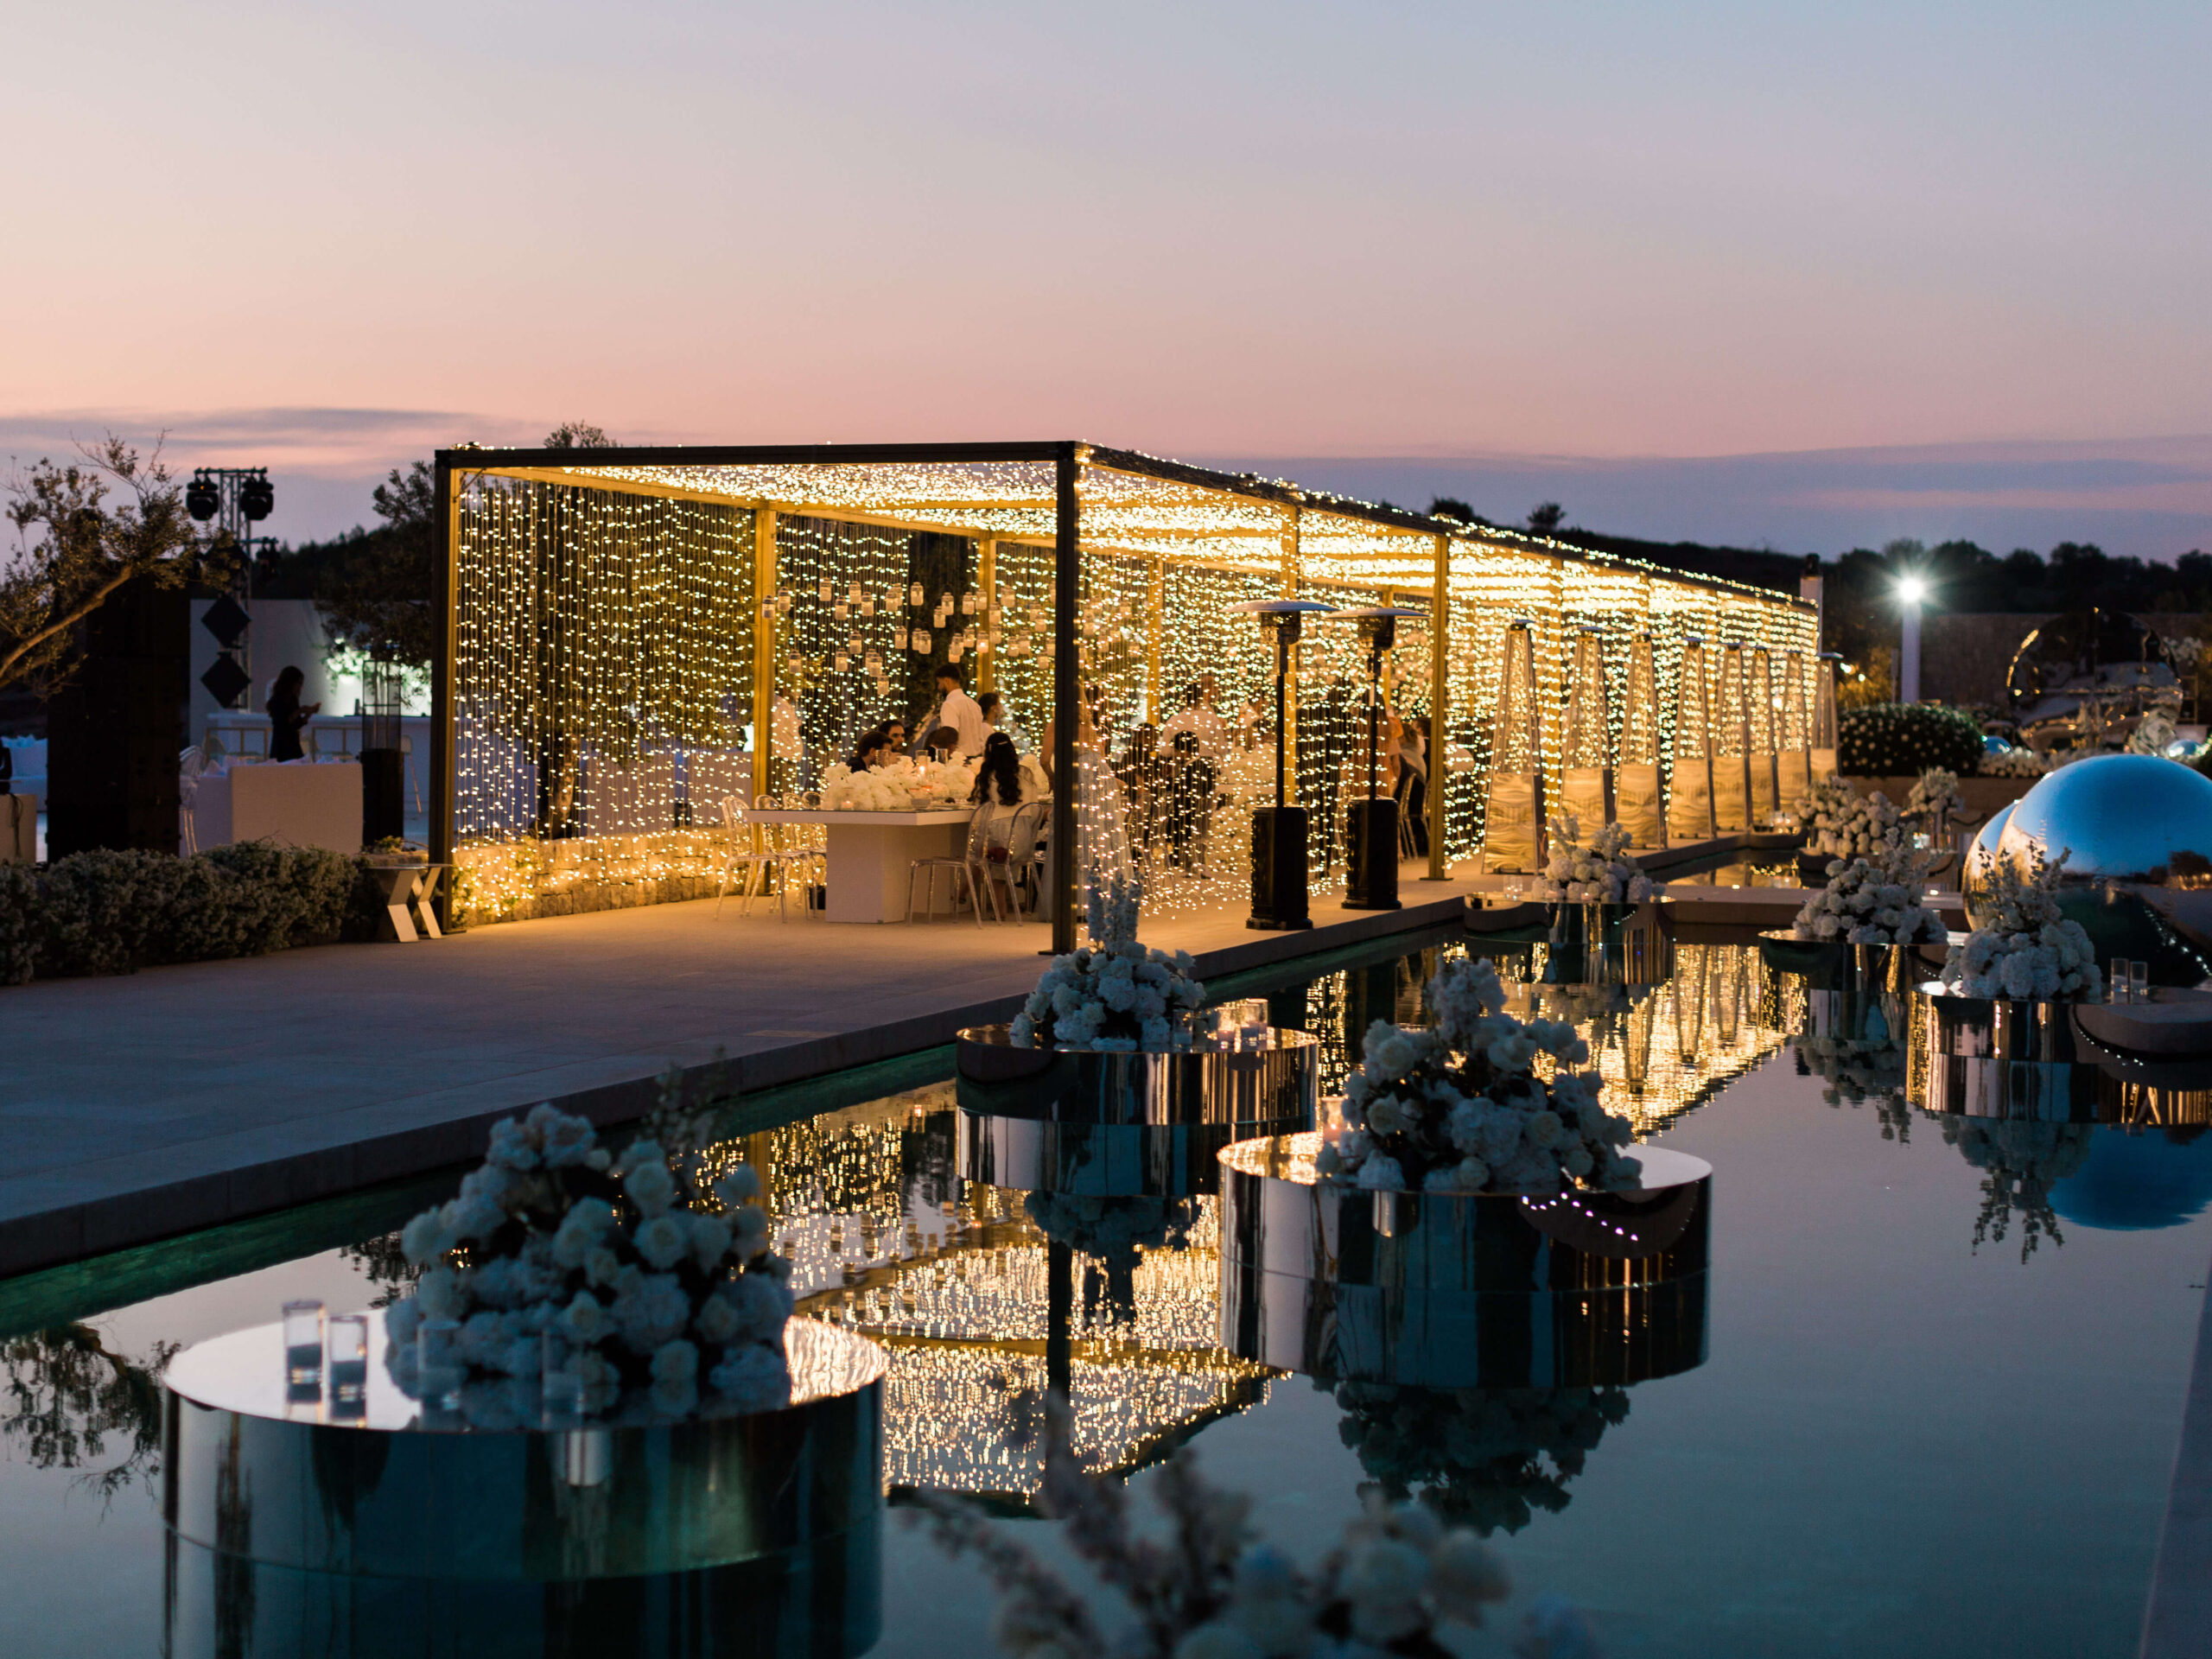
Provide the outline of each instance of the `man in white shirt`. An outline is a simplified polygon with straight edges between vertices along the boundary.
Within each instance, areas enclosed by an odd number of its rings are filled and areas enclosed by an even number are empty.
[[[1205,681],[1192,683],[1185,690],[1185,707],[1163,725],[1160,732],[1162,747],[1168,747],[1176,734],[1187,731],[1196,736],[1199,754],[1218,765],[1228,747],[1228,731],[1225,724],[1212,707],[1211,676]]]
[[[936,677],[942,700],[931,727],[950,727],[958,735],[954,752],[963,757],[981,753],[986,736],[985,723],[977,703],[963,690],[959,670],[949,664],[939,666]]]

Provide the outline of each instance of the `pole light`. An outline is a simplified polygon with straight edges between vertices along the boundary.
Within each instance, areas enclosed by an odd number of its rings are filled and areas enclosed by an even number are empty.
[[[1897,589],[1901,604],[1902,620],[1898,697],[1902,703],[1916,703],[1920,700],[1921,607],[1927,590],[1925,582],[1918,576],[1908,575],[1899,580]]]
[[[1346,804],[1347,888],[1343,907],[1356,910],[1395,910],[1402,907],[1397,895],[1398,830],[1396,798],[1378,797],[1379,742],[1382,666],[1384,654],[1393,648],[1399,619],[1423,619],[1427,613],[1404,607],[1373,607],[1336,611],[1319,620],[1353,622],[1369,649],[1370,671],[1367,703],[1367,789],[1365,799]]]
[[[1247,927],[1264,931],[1292,931],[1312,927],[1307,902],[1307,816],[1305,809],[1291,803],[1292,788],[1287,768],[1287,684],[1292,649],[1300,638],[1304,615],[1331,608],[1316,601],[1285,599],[1249,602],[1229,607],[1231,612],[1255,616],[1264,636],[1273,639],[1275,648],[1275,730],[1276,798],[1274,805],[1256,810],[1253,822],[1253,905]]]

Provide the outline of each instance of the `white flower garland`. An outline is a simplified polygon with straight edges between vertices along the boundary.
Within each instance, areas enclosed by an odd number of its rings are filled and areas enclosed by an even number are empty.
[[[1324,1178],[1383,1191],[1556,1192],[1567,1182],[1613,1190],[1637,1186],[1641,1166],[1618,1151],[1633,1138],[1628,1120],[1603,1110],[1599,1074],[1569,1071],[1588,1061],[1589,1047],[1570,1025],[1541,1019],[1524,1022],[1503,1013],[1504,993],[1488,959],[1448,961],[1428,984],[1428,1000],[1437,1024],[1426,1031],[1376,1021],[1366,1034],[1363,1063],[1347,1077],[1344,1111],[1347,1129],[1317,1155],[1316,1169]],[[1539,1052],[1552,1057],[1559,1069],[1548,1086],[1531,1068]]]
[[[1609,822],[1598,830],[1586,846],[1580,842],[1579,819],[1570,813],[1549,818],[1550,856],[1536,894],[1548,900],[1577,903],[1643,903],[1652,897],[1650,880],[1624,852],[1630,839],[1629,832],[1618,823]]]
[[[1134,938],[1141,904],[1141,887],[1133,876],[1118,873],[1090,890],[1087,903],[1090,945],[1052,960],[1009,1030],[1014,1046],[1117,1052],[1166,1052],[1189,1049],[1192,1040],[1191,1015],[1203,1004],[1205,993],[1187,952],[1149,950]]]
[[[2064,917],[2056,899],[2057,882],[2071,849],[2062,849],[2056,861],[2046,861],[2039,851],[2031,853],[2031,871],[2024,877],[2012,861],[2001,861],[1991,871],[1985,904],[1993,919],[1952,951],[1942,975],[1945,988],[1981,999],[2102,1001],[2103,987],[2092,943],[2080,924]]]
[[[599,1414],[621,1403],[647,1415],[683,1415],[696,1404],[700,1384],[746,1403],[774,1404],[789,1392],[782,1337],[792,1307],[790,1261],[769,1250],[769,1224],[753,1170],[741,1163],[715,1190],[721,1213],[685,1208],[663,1147],[649,1139],[632,1142],[618,1161],[602,1147],[590,1122],[542,1103],[527,1116],[495,1124],[485,1164],[465,1178],[456,1198],[414,1217],[401,1235],[404,1255],[424,1271],[412,1295],[387,1311],[388,1369],[404,1393],[417,1395],[416,1338],[425,1319],[458,1321],[457,1347],[469,1370],[461,1408],[481,1427],[537,1421],[543,1337],[549,1330],[575,1346],[585,1411]]]
[[[1948,933],[1941,918],[1923,903],[1930,855],[1887,844],[1872,856],[1832,860],[1827,866],[1828,885],[1812,892],[1793,922],[1792,935],[1798,939],[1879,945],[1942,943]]]

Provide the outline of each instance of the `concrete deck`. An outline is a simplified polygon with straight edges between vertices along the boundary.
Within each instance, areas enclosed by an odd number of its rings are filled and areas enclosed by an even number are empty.
[[[612,1123],[650,1110],[667,1067],[707,1067],[721,1048],[738,1087],[748,1091],[937,1046],[963,1026],[1010,1017],[1041,969],[1042,925],[837,926],[702,901],[513,924],[414,945],[344,945],[149,970],[130,978],[43,981],[0,993],[0,1276],[238,1219],[445,1166],[480,1153],[493,1121],[544,1099]],[[1317,899],[1309,933],[1249,931],[1240,911],[1147,926],[1147,943],[1192,950],[1208,978],[1459,920],[1468,884],[1420,882],[1408,868],[1400,912],[1355,912]]]

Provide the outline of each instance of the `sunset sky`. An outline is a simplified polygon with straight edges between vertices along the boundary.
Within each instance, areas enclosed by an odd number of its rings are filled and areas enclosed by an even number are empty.
[[[0,275],[0,455],[27,461],[102,430],[169,431],[175,460],[270,464],[279,480],[279,535],[323,534],[367,517],[367,480],[442,442],[532,440],[565,416],[641,442],[743,442],[1071,436],[1270,471],[1417,505],[1442,490],[1507,518],[1551,495],[1593,528],[1833,550],[1899,534],[1969,534],[2001,548],[2077,536],[2154,557],[2212,544],[2212,15],[2199,5],[1203,6],[162,5],[15,8],[0,111],[12,186]]]

